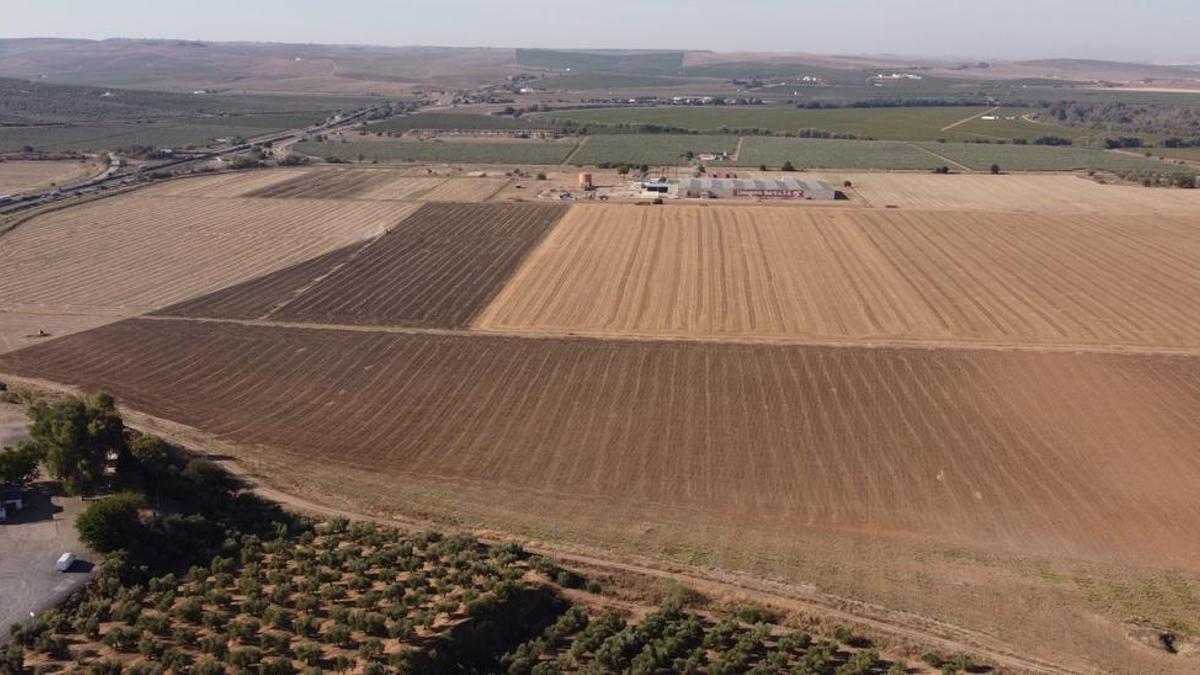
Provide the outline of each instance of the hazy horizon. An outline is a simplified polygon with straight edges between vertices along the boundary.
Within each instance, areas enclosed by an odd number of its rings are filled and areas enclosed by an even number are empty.
[[[735,6],[725,0],[661,1],[611,0],[593,7],[541,0],[516,0],[502,4],[483,0],[440,0],[437,4],[367,0],[339,3],[331,16],[327,4],[311,0],[262,0],[253,6],[231,0],[214,0],[184,8],[140,0],[111,0],[101,5],[75,0],[52,4],[25,0],[9,0],[8,15],[21,17],[0,30],[0,38],[154,39],[359,45],[585,49],[648,49],[779,52],[1002,60],[1070,58],[1157,63],[1200,63],[1200,47],[1194,37],[1194,25],[1200,25],[1200,4],[1176,0],[1151,0],[1133,9],[1127,2],[1063,0],[1054,3],[1014,0],[1002,5],[926,0],[850,0],[834,5],[803,0],[747,0]]]

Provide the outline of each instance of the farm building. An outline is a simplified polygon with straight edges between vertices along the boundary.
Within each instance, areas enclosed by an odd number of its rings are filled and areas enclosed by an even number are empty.
[[[844,193],[823,182],[812,180],[798,180],[793,178],[771,179],[728,179],[694,178],[685,179],[673,184],[671,195],[680,198],[716,198],[720,199],[737,198],[762,199],[807,200],[824,201],[843,200],[847,198]]]

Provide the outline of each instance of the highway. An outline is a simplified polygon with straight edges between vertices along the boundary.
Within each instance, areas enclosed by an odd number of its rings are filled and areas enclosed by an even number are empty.
[[[256,147],[294,143],[306,135],[340,129],[357,123],[367,116],[384,106],[380,105],[364,108],[319,125],[269,134],[250,139],[241,144],[199,153],[190,153],[188,157],[169,160],[150,166],[142,166],[135,170],[121,167],[117,156],[109,152],[109,168],[98,176],[69,185],[17,196],[0,205],[0,216],[6,215],[71,197],[87,195],[137,183],[153,177],[162,177],[189,165],[205,162],[218,158],[235,156],[247,152]]]

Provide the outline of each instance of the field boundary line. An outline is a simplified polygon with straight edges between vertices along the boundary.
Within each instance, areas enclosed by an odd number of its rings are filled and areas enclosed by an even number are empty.
[[[588,142],[592,136],[588,135],[583,137],[583,140],[578,143],[574,148],[563,160],[560,164],[560,166],[570,166],[571,161],[581,150]]]
[[[941,154],[915,143],[909,143],[909,145],[917,149],[953,165],[958,167],[967,172],[974,172],[974,170],[967,166],[951,159]]]
[[[179,316],[157,314],[128,317],[133,320],[234,324],[255,327],[288,329],[460,337],[482,337],[542,340],[596,341],[607,342],[725,344],[743,346],[784,346],[821,348],[936,351],[943,350],[1005,352],[1100,354],[1139,356],[1155,355],[1160,356],[1200,357],[1200,346],[1106,345],[1097,344],[1013,342],[930,339],[888,339],[868,340],[849,338],[762,337],[718,335],[680,335],[610,334],[580,331],[576,329],[559,331],[526,331],[500,330],[474,327],[475,316],[468,329],[429,328],[398,326],[332,324]]]
[[[516,541],[529,553],[557,558],[564,562],[691,584],[702,589],[720,589],[741,597],[748,595],[768,604],[784,604],[834,620],[862,625],[889,635],[953,651],[972,652],[995,665],[1033,673],[1073,674],[1085,672],[1037,657],[1023,655],[993,636],[930,617],[825,593],[816,588],[756,577],[744,572],[692,566],[682,562],[619,554],[590,546],[574,544],[556,544],[502,531],[477,529],[398,514],[383,516],[330,506],[272,485],[267,477],[242,465],[242,445],[221,439],[218,435],[121,405],[126,425],[140,432],[158,436],[226,469],[250,492],[294,512],[326,517],[372,522],[414,533],[435,529],[452,533],[469,533],[484,544],[495,545]],[[15,376],[0,372],[7,380],[36,392],[82,396],[87,393],[77,387],[48,380]],[[437,483],[437,478],[421,478]]]
[[[738,162],[740,158],[743,146],[744,138],[743,136],[739,136],[734,151],[731,161]]]
[[[490,202],[515,182],[518,178],[514,177],[509,178],[505,181],[495,190],[479,202],[482,203]]]
[[[295,290],[284,300],[271,307],[266,313],[261,316],[259,320],[268,320],[270,316],[282,310],[292,303],[300,298],[313,288],[321,283],[355,259],[365,250],[374,245],[389,232],[386,231],[365,242],[345,260],[335,265],[323,274],[317,276]]]
[[[999,111],[1001,106],[994,106],[992,108],[963,119],[952,123],[940,129],[941,132],[949,131],[964,124],[993,112]]]

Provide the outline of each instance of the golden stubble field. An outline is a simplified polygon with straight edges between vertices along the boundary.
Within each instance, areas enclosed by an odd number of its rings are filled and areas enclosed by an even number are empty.
[[[48,188],[54,184],[63,184],[88,177],[92,172],[92,165],[78,160],[8,160],[0,162],[0,195],[9,195],[42,188]]]
[[[575,206],[474,325],[480,330],[611,336],[657,336],[854,341],[957,341],[978,343],[1180,347],[1200,347],[1200,214],[1141,216],[920,211],[717,206]]]

